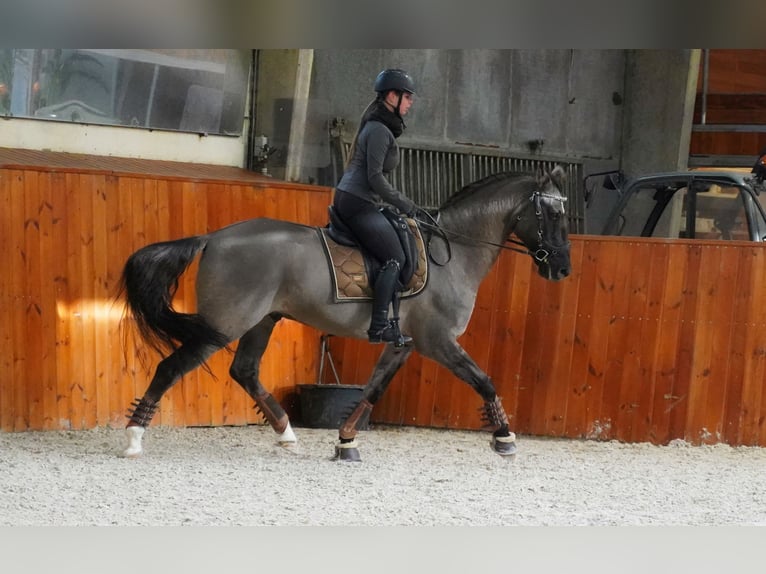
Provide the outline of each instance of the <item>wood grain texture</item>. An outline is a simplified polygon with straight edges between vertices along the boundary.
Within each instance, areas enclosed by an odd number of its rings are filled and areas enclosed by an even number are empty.
[[[710,49],[709,54],[708,79],[708,91],[705,103],[705,123],[711,125],[719,124],[744,125],[766,125],[766,50],[725,49]],[[692,131],[689,154],[695,155],[751,156],[756,157],[766,146],[766,132],[706,132]],[[693,121],[697,124],[702,123],[703,64],[701,61]]]
[[[115,300],[119,278],[128,255],[145,244],[207,232],[244,219],[266,215],[312,225],[325,225],[331,189],[297,185],[242,175],[231,179],[183,179],[174,170],[167,176],[161,168],[142,175],[136,169],[122,173],[85,166],[81,163],[65,167],[34,165],[0,169],[0,243],[5,271],[0,279],[0,367],[0,429],[7,431],[92,428],[98,426],[123,427],[131,401],[144,393],[159,358],[137,343],[119,326],[123,308]],[[262,423],[262,418],[253,410],[253,402],[227,374],[232,356],[223,350],[212,357],[213,377],[200,370],[190,373],[164,396],[153,424],[182,426]],[[277,327],[262,373],[262,381],[277,398],[294,401],[295,386],[316,376],[319,334],[312,329],[285,320]],[[195,265],[182,279],[175,302],[181,310],[194,310]]]
[[[480,290],[479,301],[493,300],[492,307],[470,321],[465,341],[482,340],[489,347],[477,355],[494,382],[516,432],[523,434],[664,444],[676,438],[696,444],[721,442],[763,446],[766,408],[766,315],[757,290],[766,280],[766,247],[742,242],[667,241],[574,236],[571,257],[581,268],[559,284],[546,283],[533,274],[531,262],[522,255],[504,253]],[[414,354],[402,371],[404,384],[393,384],[372,412],[372,422],[478,430],[481,425],[478,415],[470,409],[481,402],[466,385],[442,368]],[[364,379],[372,370],[375,358],[366,352],[368,343],[338,338],[333,343],[333,352],[345,358],[338,367],[341,378]],[[410,416],[404,421],[396,405],[409,405]],[[455,385],[464,387],[465,393],[455,392]]]
[[[481,287],[474,315],[460,342],[493,380],[516,433],[662,443],[678,438],[695,443],[766,444],[766,308],[761,303],[766,271],[766,246],[746,243],[574,236],[572,242],[573,274],[562,282],[551,284],[538,276],[528,256],[504,252]],[[0,169],[0,251],[7,270],[0,278],[0,428],[5,431],[123,426],[130,402],[145,391],[158,358],[119,331],[120,308],[113,305],[122,264],[133,251],[148,243],[201,233],[244,219],[266,215],[313,225],[325,224],[331,189],[277,182],[197,181],[139,175],[29,167]],[[444,368],[414,353],[371,414],[373,422],[478,430],[480,398]],[[251,400],[227,374],[232,357],[222,350],[211,359],[214,377],[199,370],[186,376],[164,398],[153,424],[180,426],[262,423]],[[293,414],[297,404],[296,385],[317,380],[320,333],[289,320],[278,324],[260,374],[265,385]],[[382,348],[366,342],[331,338],[332,355],[343,384],[364,384]],[[194,265],[181,282],[175,303],[182,310],[194,310]]]

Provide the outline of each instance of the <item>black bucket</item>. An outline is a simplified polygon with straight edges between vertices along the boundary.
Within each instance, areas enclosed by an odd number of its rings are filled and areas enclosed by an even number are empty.
[[[300,409],[300,420],[303,426],[311,428],[319,428],[338,429],[359,403],[361,399],[364,386],[337,384],[298,384],[298,389]],[[365,412],[360,421],[357,430],[369,430],[369,412]]]

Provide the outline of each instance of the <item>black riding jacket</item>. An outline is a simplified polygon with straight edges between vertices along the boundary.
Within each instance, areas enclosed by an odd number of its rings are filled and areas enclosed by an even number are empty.
[[[381,205],[391,204],[404,213],[410,213],[415,207],[415,203],[400,191],[393,188],[384,175],[389,173],[399,164],[399,149],[393,134],[387,126],[378,121],[370,120],[364,126],[358,136],[353,156],[346,170],[337,186],[337,190],[348,193]]]

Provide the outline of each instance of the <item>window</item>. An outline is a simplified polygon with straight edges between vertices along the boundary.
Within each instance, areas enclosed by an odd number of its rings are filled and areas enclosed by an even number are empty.
[[[707,190],[701,190],[696,193],[695,212],[695,237],[701,239],[749,240],[748,225],[744,205],[739,188],[732,186],[725,187],[711,184]]]
[[[679,237],[683,230],[684,225],[682,221],[680,206],[683,202],[686,188],[682,187],[683,192],[678,190],[682,183],[654,186],[648,186],[637,189],[632,193],[628,202],[621,214],[619,235],[629,236],[672,237]]]
[[[632,194],[622,213],[620,235],[671,238],[719,239],[728,240],[749,240],[748,223],[742,191],[736,186],[723,186],[702,182],[695,182],[691,185],[695,193],[690,193],[685,182],[668,183],[644,187],[637,190]],[[689,232],[691,224],[693,232]]]
[[[122,50],[0,49],[0,115],[80,123],[111,125],[223,135],[239,136],[243,129],[251,53],[245,50]]]

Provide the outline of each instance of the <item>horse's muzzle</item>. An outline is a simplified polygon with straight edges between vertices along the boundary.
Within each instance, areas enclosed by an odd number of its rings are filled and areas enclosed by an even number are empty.
[[[571,272],[571,267],[569,264],[561,265],[551,265],[550,261],[538,262],[538,271],[539,275],[548,280],[555,281],[559,281],[569,276]]]
[[[568,267],[563,267],[559,269],[558,270],[554,275],[551,280],[557,281],[561,280],[569,276],[571,272],[571,271],[570,267],[566,266]]]

